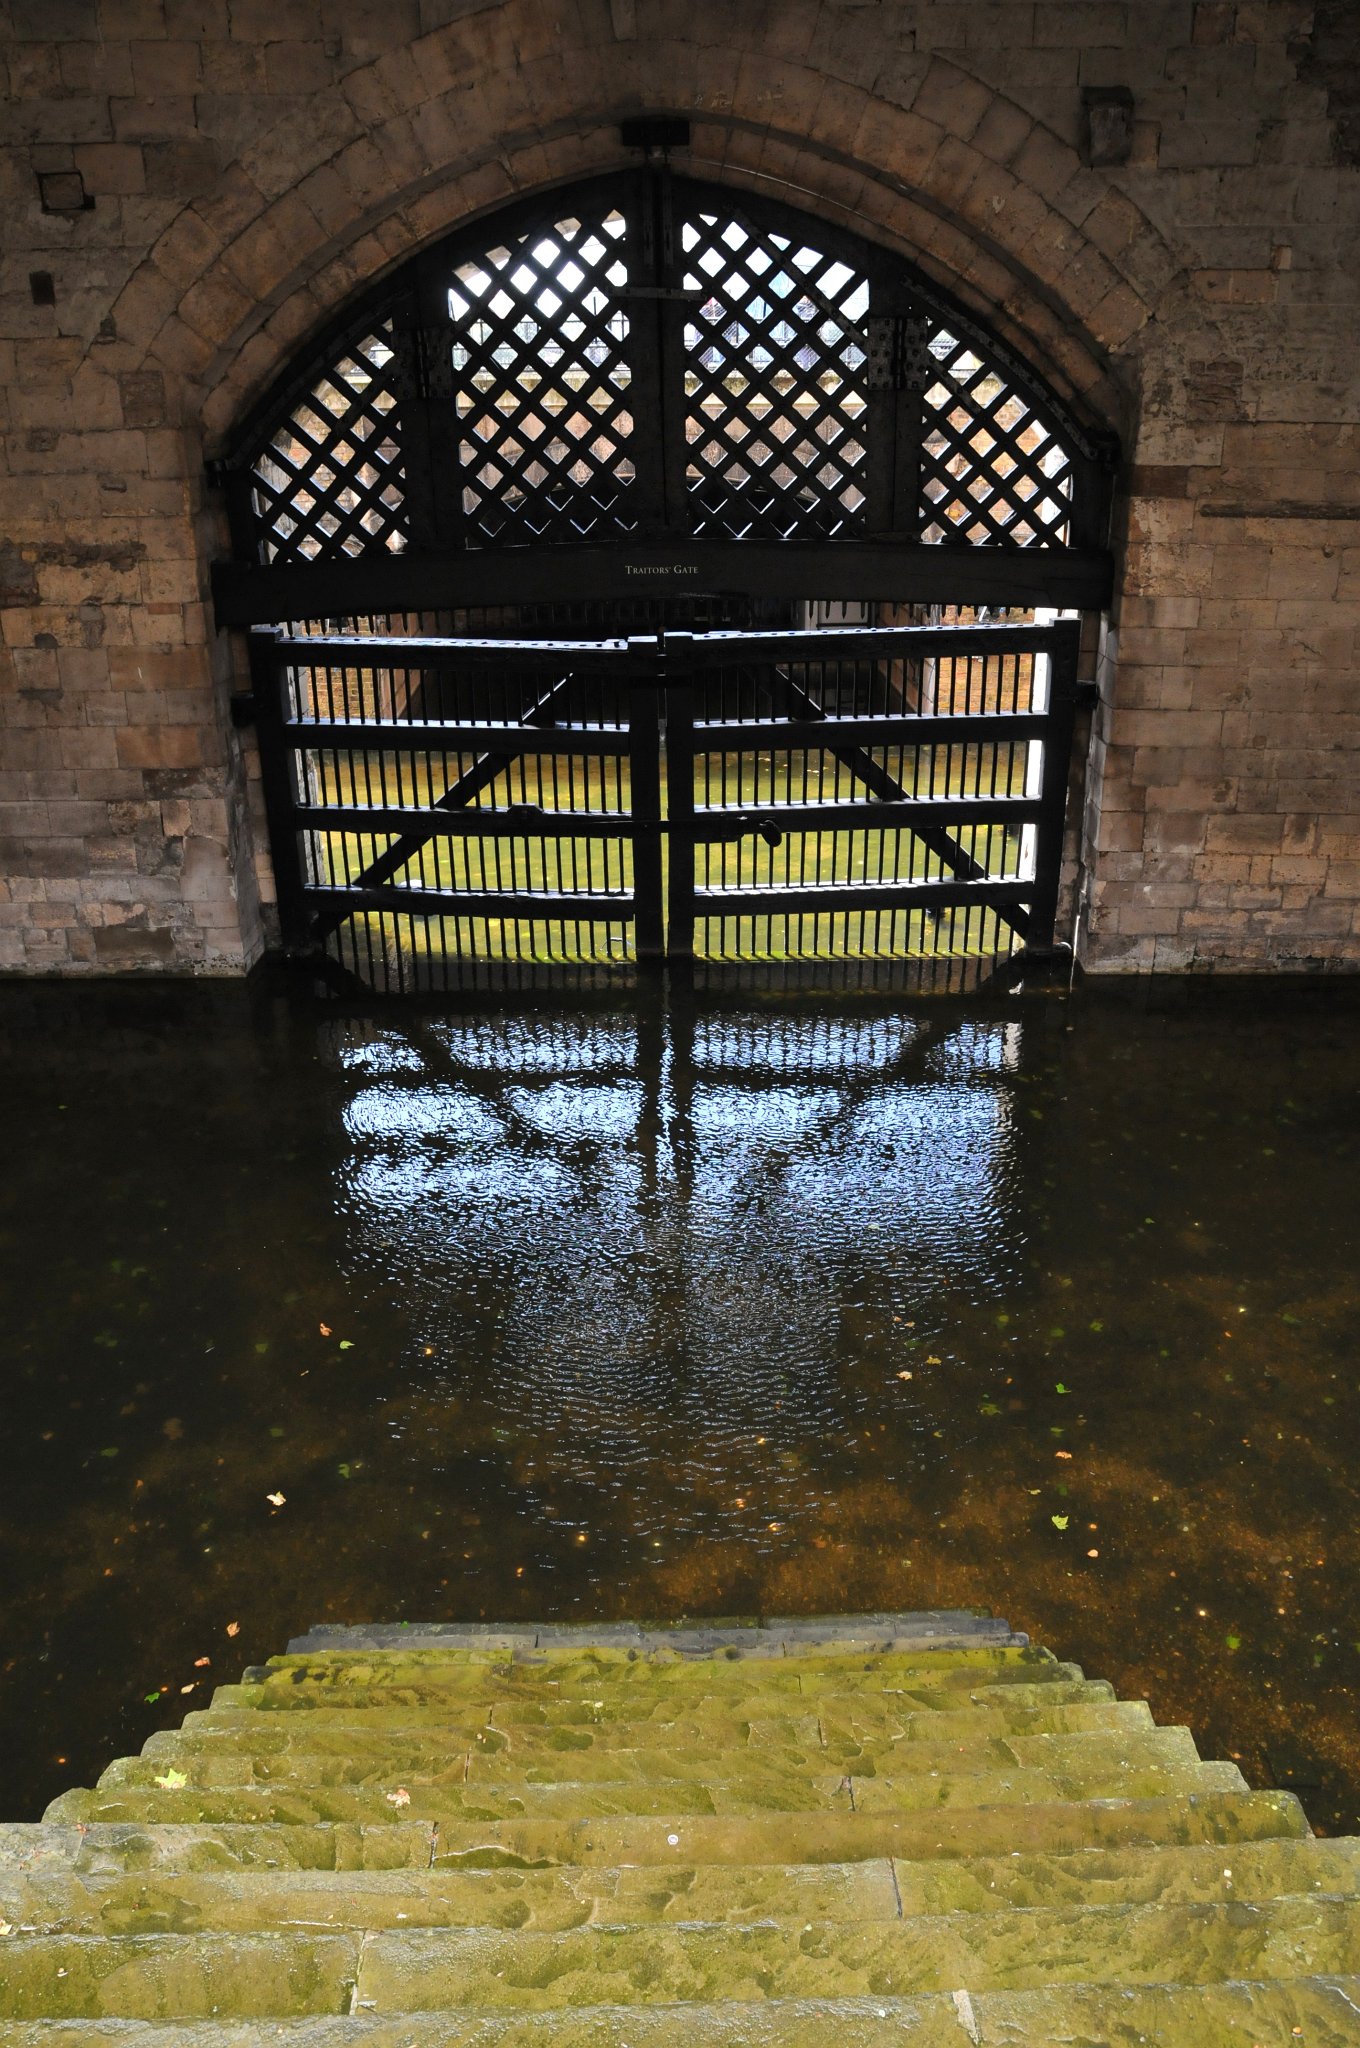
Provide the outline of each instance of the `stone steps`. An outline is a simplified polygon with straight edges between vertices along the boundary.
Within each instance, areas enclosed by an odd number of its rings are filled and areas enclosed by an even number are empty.
[[[932,1641],[912,1637],[790,1644],[760,1640],[755,1647],[734,1644],[706,1653],[684,1653],[669,1644],[644,1647],[566,1645],[498,1651],[468,1649],[319,1653],[313,1656],[283,1655],[248,1669],[242,1682],[249,1686],[435,1686],[444,1697],[487,1682],[510,1687],[585,1686],[602,1676],[626,1685],[744,1682],[755,1669],[762,1688],[824,1680],[835,1673],[869,1673],[877,1687],[886,1674],[1013,1671],[1030,1678],[1082,1675],[1024,1636],[1000,1630],[995,1637],[980,1634]]]
[[[778,1990],[783,1997],[908,1996],[965,1985],[973,1992],[1038,1989],[1060,1983],[1155,1984],[1174,1954],[1180,1981],[1196,1984],[1344,1973],[1360,1953],[1360,1900],[1318,1895],[1259,1903],[1044,1908],[862,1922],[598,1926],[547,1932],[474,1927],[334,1933],[291,1928],[247,1933],[9,1936],[0,1981],[0,2020],[35,2018],[46,2012],[56,1983],[68,2016],[243,2017],[337,2012],[368,2003],[385,2011],[499,2010],[544,2011],[608,2003],[631,2005],[749,2002]]]
[[[211,1706],[188,1713],[183,1726],[189,1731],[211,1728],[283,1729],[279,1711],[306,1711],[308,1727],[376,1728],[384,1724],[447,1730],[456,1726],[545,1727],[607,1726],[611,1723],[673,1725],[692,1715],[771,1719],[807,1712],[826,1701],[839,1712],[886,1720],[897,1715],[968,1711],[973,1705],[1008,1711],[1117,1703],[1108,1682],[1054,1678],[1033,1682],[1015,1680],[948,1685],[938,1682],[892,1688],[807,1691],[773,1678],[754,1694],[747,1685],[716,1693],[701,1682],[656,1688],[646,1696],[635,1690],[616,1698],[594,1685],[584,1697],[553,1690],[535,1697],[503,1690],[498,1696],[456,1702],[386,1693],[370,1700],[336,1693],[322,1699],[304,1689],[273,1692],[253,1705],[239,1699],[240,1687],[218,1687]]]
[[[1126,1769],[1194,1766],[1200,1761],[1188,1728],[1146,1726],[1136,1730],[1099,1730],[908,1742],[835,1739],[796,1747],[768,1744],[718,1750],[712,1745],[582,1748],[522,1748],[478,1734],[471,1743],[433,1752],[418,1740],[348,1755],[296,1745],[274,1756],[163,1748],[148,1756],[119,1759],[99,1777],[98,1791],[153,1786],[173,1769],[194,1789],[274,1786],[390,1788],[395,1774],[409,1787],[510,1785],[696,1782],[739,1786],[756,1796],[764,1789],[814,1783],[833,1772],[855,1779],[925,1774],[959,1776],[1017,1766],[1043,1770]]]
[[[41,1825],[0,1827],[0,2039],[7,2048],[109,2042],[236,2048],[266,2040],[397,2048],[718,2044],[852,2048],[891,2040],[944,2048],[1150,2041],[1186,2048],[1305,2038],[1309,2046],[1360,2042],[1360,1843],[1315,1843],[1289,1794],[1249,1792],[1233,1764],[1200,1761],[1188,1729],[1167,1728],[989,1617],[938,1613],[668,1627],[316,1630],[84,1790],[61,1795]]]
[[[434,1842],[429,1822],[387,1821],[369,1826],[352,1823],[13,1824],[0,1830],[0,1869],[75,1868],[91,1872],[152,1869],[324,1869],[601,1867],[628,1863],[672,1869],[690,1864],[779,1864],[788,1861],[791,1827],[783,1815],[730,1818],[688,1816],[681,1831],[670,1820],[628,1816],[559,1821],[444,1822]],[[1027,1850],[1058,1854],[1096,1849],[1307,1838],[1307,1825],[1295,1795],[1272,1790],[1221,1794],[1194,1793],[1159,1799],[1032,1805],[1025,1809],[1023,1837]],[[1014,1806],[905,1813],[804,1814],[798,1820],[796,1847],[805,1865],[891,1855],[911,1861],[1008,1854],[1018,1832]]]
[[[1064,1769],[998,1766],[948,1774],[926,1772],[889,1778],[840,1775],[705,1780],[638,1780],[428,1784],[384,1789],[310,1784],[211,1787],[140,1785],[64,1793],[48,1807],[45,1819],[60,1823],[227,1820],[252,1823],[349,1822],[377,1824],[400,1816],[439,1824],[467,1820],[641,1816],[681,1820],[696,1816],[744,1817],[767,1813],[797,1814],[895,1812],[977,1806],[1163,1798],[1178,1792],[1245,1790],[1236,1765],[1220,1762],[1173,1765],[1127,1763],[1117,1759]]]
[[[885,1858],[838,1864],[787,1866],[698,1865],[665,1871],[649,1866],[465,1870],[460,1869],[167,1871],[0,1876],[0,1916],[22,1934],[130,1934],[259,1931],[280,1925],[369,1929],[453,1925],[556,1931],[590,1925],[626,1926],[679,1921],[866,1921],[1048,1907],[1259,1902],[1295,1895],[1347,1897],[1360,1891],[1360,1844],[1282,1840],[1234,1845],[1230,1865],[1217,1844],[918,1862]]]
[[[390,1653],[467,1650],[479,1654],[491,1651],[660,1651],[705,1658],[728,1648],[762,1656],[841,1647],[884,1648],[891,1645],[928,1647],[988,1640],[1023,1646],[1029,1638],[991,1615],[938,1610],[909,1613],[883,1612],[852,1617],[731,1618],[698,1625],[679,1623],[562,1624],[503,1626],[497,1624],[321,1626],[290,1642],[284,1657],[271,1660],[273,1664],[308,1658],[321,1651],[333,1656],[379,1650]]]
[[[763,1714],[759,1698],[745,1703],[749,1711],[691,1709],[667,1720],[503,1721],[499,1710],[482,1720],[470,1714],[411,1724],[401,1715],[311,1715],[301,1724],[249,1715],[189,1715],[182,1729],[157,1732],[143,1745],[143,1756],[237,1753],[265,1758],[291,1752],[351,1755],[359,1738],[370,1755],[416,1749],[428,1754],[455,1753],[479,1743],[486,1754],[497,1750],[530,1757],[651,1748],[663,1739],[669,1746],[733,1749],[855,1742],[867,1744],[938,1743],[987,1736],[1084,1733],[1123,1729],[1138,1733],[1154,1725],[1147,1703],[1105,1701],[1039,1707],[1003,1705],[915,1711],[870,1698],[827,1696],[810,1703],[805,1712]]]
[[[1138,1987],[1073,1986],[1014,1993],[951,1992],[910,1998],[803,2000],[777,1998],[732,2005],[602,2006],[537,2014],[437,2013],[270,2020],[266,2034],[254,2020],[14,2022],[6,2029],[5,2048],[261,2048],[262,2040],[286,2048],[677,2048],[874,2048],[1135,2048],[1243,2048],[1253,2043],[1307,2044],[1307,2048],[1355,2048],[1360,1978],[1307,1976],[1284,1981],[1211,1985],[1164,1983]]]

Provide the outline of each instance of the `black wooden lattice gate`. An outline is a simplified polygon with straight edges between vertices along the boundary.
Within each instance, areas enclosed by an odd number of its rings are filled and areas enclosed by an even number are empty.
[[[898,254],[770,199],[674,175],[660,147],[645,165],[525,199],[425,250],[352,303],[254,410],[213,475],[225,489],[234,550],[213,572],[218,624],[251,629],[257,716],[284,935],[404,987],[454,960],[982,956],[1051,942],[1074,685],[1074,615],[1100,609],[1112,585],[1105,537],[1113,447],[1014,351]]]
[[[297,950],[320,947],[382,985],[438,982],[451,961],[481,959],[614,963],[643,959],[987,957],[1053,945],[1076,673],[1075,621],[687,633],[582,641],[256,632],[252,644],[283,936]]]

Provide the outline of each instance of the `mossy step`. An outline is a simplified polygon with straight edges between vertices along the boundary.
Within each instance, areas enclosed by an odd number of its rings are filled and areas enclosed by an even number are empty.
[[[1044,1708],[1116,1703],[1113,1687],[1105,1680],[1023,1682],[1005,1681],[956,1686],[914,1685],[804,1693],[799,1687],[751,1689],[598,1693],[564,1697],[552,1692],[536,1698],[510,1692],[493,1698],[450,1701],[425,1694],[411,1701],[404,1693],[383,1692],[357,1703],[348,1695],[274,1692],[262,1704],[241,1700],[239,1687],[219,1686],[209,1707],[187,1713],[182,1725],[187,1731],[223,1727],[250,1729],[279,1725],[277,1709],[305,1709],[309,1727],[335,1727],[361,1734],[365,1726],[439,1729],[461,1725],[509,1727],[603,1726],[615,1722],[649,1721],[666,1728],[689,1714],[730,1714],[741,1719],[827,1711],[884,1719],[895,1714],[960,1713],[975,1708]]]
[[[329,1870],[136,1871],[94,1876],[60,1870],[29,1876],[0,1874],[0,1918],[20,1933],[120,1934],[266,1931],[272,1926],[378,1929],[473,1926],[562,1931],[576,1926],[772,1920],[861,1922],[963,1912],[992,1913],[1020,1908],[1231,1903],[1320,1894],[1343,1898],[1360,1895],[1360,1840],[1223,1844],[912,1862],[882,1858],[847,1864],[596,1868]]]
[[[1217,1903],[1323,1893],[1339,1896],[1360,1895],[1360,1838],[1310,1839],[1225,1843],[1221,1842],[1043,1854],[1023,1850],[999,1857],[893,1861],[893,1869],[904,1916],[964,1911],[987,1912],[1012,1908],[1090,1905]]]
[[[699,1864],[824,1863],[891,1855],[912,1862],[1008,1855],[1014,1848],[1018,1821],[1013,1805],[898,1814],[879,1812],[800,1815],[795,1834],[786,1816],[727,1818],[689,1816],[678,1826],[664,1818],[597,1817],[587,1820],[445,1821],[433,1841],[429,1822],[336,1823],[95,1823],[83,1825],[0,1824],[0,1869],[27,1872],[69,1868],[91,1875],[156,1870],[427,1868],[433,1856],[436,1868],[648,1865],[669,1868]],[[1028,1853],[1070,1853],[1093,1849],[1311,1839],[1305,1815],[1294,1793],[1272,1791],[1189,1793],[1160,1799],[1030,1805],[1024,1813],[1023,1836]]]
[[[910,1999],[771,2000],[758,2004],[578,2008],[534,2015],[473,2013],[333,2016],[271,2021],[265,2038],[273,2048],[674,2048],[681,2041],[689,2048],[1049,2048],[1097,2044],[1104,2048],[1248,2048],[1265,2041],[1286,2048],[1355,2048],[1360,1976],[1204,1986],[1161,1984],[1139,1987],[1061,1986],[1034,1992],[929,1994]],[[262,2034],[255,2022],[217,2019],[163,2023],[108,2020],[14,2023],[7,2030],[4,2048],[261,2048]]]
[[[628,1749],[613,1745],[598,1751],[577,1747],[522,1751],[487,1732],[466,1748],[434,1749],[421,1743],[359,1747],[348,1755],[296,1747],[280,1756],[195,1751],[118,1759],[101,1774],[97,1789],[158,1785],[172,1774],[192,1788],[352,1786],[390,1791],[395,1774],[408,1787],[480,1785],[695,1782],[741,1786],[754,1794],[759,1788],[821,1779],[833,1771],[855,1779],[923,1773],[956,1775],[1019,1766],[1041,1771],[1190,1766],[1201,1761],[1188,1728],[1146,1726],[1136,1732],[1120,1730],[1068,1734],[990,1735],[935,1743],[831,1740],[823,1745],[726,1747],[690,1745]]]
[[[0,2016],[13,2020],[50,2017],[184,2018],[222,2016],[256,2018],[342,2013],[348,2009],[357,1979],[362,1936],[352,1933],[322,1934],[309,1931],[181,1936],[9,1936],[4,1942],[4,1968],[0,1978]]]
[[[512,1700],[547,1704],[567,1700],[606,1710],[611,1700],[635,1717],[663,1703],[750,1696],[753,1666],[734,1667],[713,1664],[660,1667],[642,1663],[626,1674],[574,1673],[570,1681],[547,1680],[537,1668],[517,1665],[451,1675],[437,1683],[381,1681],[375,1684],[317,1680],[312,1666],[291,1676],[217,1687],[212,1706],[272,1712],[342,1708],[347,1712],[395,1707],[465,1712],[470,1704],[491,1708]],[[825,1694],[882,1696],[959,1691],[969,1694],[1010,1685],[1034,1694],[1040,1686],[1082,1683],[1079,1666],[980,1665],[922,1668],[918,1662],[901,1666],[858,1662],[812,1676],[788,1664],[777,1665],[760,1681],[759,1692],[769,1701],[796,1699],[813,1703]]]
[[[403,1817],[433,1821],[620,1816],[744,1816],[764,1812],[797,1815],[847,1811],[903,1810],[1116,1798],[1159,1798],[1181,1793],[1246,1789],[1236,1765],[1220,1762],[1161,1766],[1118,1762],[1042,1770],[1023,1766],[852,1780],[847,1774],[794,1780],[782,1775],[734,1782],[687,1780],[620,1782],[483,1783],[367,1789],[284,1784],[210,1788],[135,1785],[60,1795],[44,1816],[50,1822],[175,1821],[379,1821]]]
[[[0,1879],[0,1917],[22,1934],[127,1934],[266,1931],[272,1927],[358,1929],[476,1926],[558,1932],[587,1924],[643,1925],[658,1922],[721,1922],[782,1919],[863,1922],[898,1918],[898,1897],[889,1858],[815,1866],[701,1866],[664,1871],[652,1867],[564,1868],[545,1870],[260,1871],[217,1873],[132,1872],[94,1879],[69,1872]]]
[[[341,2011],[352,1989],[354,2006],[390,2012],[756,2001],[769,1997],[909,1996],[967,1984],[971,1992],[1037,1989],[1059,1983],[1137,1984],[1166,1980],[1197,1984],[1342,1973],[1360,1952],[1360,1902],[1322,1896],[1259,1904],[1086,1907],[935,1916],[852,1925],[821,1921],[749,1925],[590,1926],[559,1933],[465,1929],[378,1932],[369,1936],[303,1933],[10,1936],[6,1939],[0,2015],[22,2019],[50,2014],[143,2017],[271,2016]]]
[[[857,1705],[852,1699],[819,1703],[817,1710],[779,1715],[762,1714],[757,1699],[746,1713],[683,1711],[674,1719],[548,1724],[475,1720],[470,1716],[409,1726],[400,1714],[346,1717],[318,1726],[315,1715],[298,1724],[273,1717],[239,1715],[223,1720],[189,1716],[183,1728],[158,1731],[143,1745],[142,1756],[156,1759],[235,1754],[269,1759],[299,1753],[382,1756],[421,1752],[437,1756],[481,1745],[486,1752],[502,1747],[521,1759],[654,1746],[704,1744],[712,1751],[846,1743],[931,1744],[993,1736],[1070,1735],[1125,1730],[1136,1735],[1154,1725],[1146,1702],[1097,1702],[1054,1707],[966,1706],[955,1711],[904,1711],[890,1701]]]
[[[703,1647],[747,1643],[759,1635],[802,1643],[848,1638],[915,1637],[926,1639],[944,1634],[1009,1634],[1007,1621],[980,1610],[881,1610],[861,1614],[768,1617],[743,1616],[581,1623],[477,1623],[321,1624],[287,1643],[287,1655],[310,1655],[320,1650],[441,1648],[598,1647]]]
[[[1167,1979],[1196,1984],[1341,1973],[1360,1957],[1360,1901],[1321,1896],[1253,1904],[1039,1909],[920,1918],[852,1927],[821,1922],[715,1927],[586,1928],[557,1935],[454,1930],[375,1934],[364,1944],[357,1995],[380,2011],[515,2007],[530,2010],[598,2003],[639,2004],[794,1997],[905,1996],[968,1985],[970,1991],[1036,1989],[1056,1983],[1150,1984]]]
[[[732,1646],[701,1657],[685,1658],[668,1649],[641,1652],[630,1649],[516,1651],[505,1655],[479,1650],[353,1654],[324,1652],[309,1658],[275,1658],[250,1670],[248,1683],[272,1686],[435,1687],[456,1693],[482,1682],[537,1689],[546,1686],[587,1693],[603,1684],[691,1686],[711,1682],[748,1682],[747,1674],[758,1670],[760,1685],[811,1685],[842,1674],[929,1679],[931,1674],[952,1674],[937,1683],[967,1682],[967,1674],[1018,1672],[1029,1682],[1040,1676],[1081,1677],[1078,1667],[1061,1665],[1046,1649],[982,1641],[947,1647],[882,1650],[871,1647],[830,1652],[818,1647],[794,1658]]]

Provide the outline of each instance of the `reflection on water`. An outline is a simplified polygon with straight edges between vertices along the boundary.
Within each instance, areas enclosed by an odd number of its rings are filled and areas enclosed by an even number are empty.
[[[948,1285],[979,1301],[1020,1276],[1024,1254],[1016,1181],[1018,1153],[1005,1077],[1020,1064],[1021,1021],[980,1021],[778,1015],[694,1020],[674,1011],[664,1018],[489,1025],[483,1020],[334,1028],[327,1053],[352,1086],[343,1115],[350,1144],[335,1176],[353,1266],[376,1275],[399,1270],[404,1304],[437,1364],[412,1370],[415,1380],[451,1385],[471,1349],[503,1427],[525,1440],[542,1435],[539,1464],[590,1488],[636,1487],[631,1513],[639,1530],[670,1535],[711,1531],[715,1500],[738,1475],[753,1439],[797,1452],[815,1442],[817,1466],[799,1454],[761,1486],[761,1511],[792,1527],[815,1518],[844,1476],[828,1453],[859,1441],[877,1394],[840,1369],[858,1316],[901,1275],[916,1288]]]
[[[1357,1570],[1354,997],[1346,990],[1197,993],[1168,986],[1137,1002],[1124,991],[978,1005],[833,998],[601,1002],[345,1012],[267,990],[9,988],[0,1007],[15,1149],[0,1211],[8,1426],[0,1437],[0,1720],[7,1811],[24,1811],[202,1701],[212,1683],[319,1619],[699,1613],[989,1603],[1243,1762],[1255,1781],[1296,1785],[1320,1826],[1356,1825]]]

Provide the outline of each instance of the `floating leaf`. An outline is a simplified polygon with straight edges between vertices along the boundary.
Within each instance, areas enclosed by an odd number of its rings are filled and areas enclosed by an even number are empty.
[[[329,1337],[332,1333],[331,1327],[322,1322],[318,1325],[320,1334],[324,1337]]]
[[[240,1624],[236,1620],[226,1625],[226,1633],[228,1637],[234,1637],[240,1633]]]
[[[1060,1449],[1055,1452],[1055,1458],[1063,1460],[1070,1460],[1073,1454],[1069,1451],[1064,1449]]]
[[[195,1668],[201,1668],[210,1665],[211,1659],[207,1655],[194,1659],[194,1664]]]
[[[1054,1527],[1060,1531],[1064,1531],[1068,1528],[1070,1517],[1066,1515],[1053,1514],[1050,1518]]]
[[[144,1695],[144,1702],[149,1705],[154,1705],[161,1698],[161,1692],[158,1690],[154,1690]]]
[[[398,1808],[403,1808],[411,1804],[411,1794],[404,1788],[397,1788],[396,1790],[385,1795],[387,1802]]]
[[[165,1774],[156,1776],[154,1781],[158,1787],[168,1790],[177,1789],[187,1786],[187,1774],[171,1767]]]
[[[281,1507],[286,1502],[286,1496],[281,1492],[271,1492],[266,1495],[267,1502],[276,1507]]]
[[[354,1344],[352,1340],[340,1340],[339,1348],[342,1352],[354,1348]]]
[[[1240,1637],[1234,1634],[1230,1634],[1225,1637],[1225,1642],[1226,1646],[1229,1650],[1236,1651],[1240,1646],[1241,1641]]]
[[[6,1920],[0,1920],[0,1937],[8,1936],[14,1932],[13,1925]]]
[[[1062,1395],[1070,1394],[1070,1390],[1062,1381],[1055,1384],[1055,1392]]]

